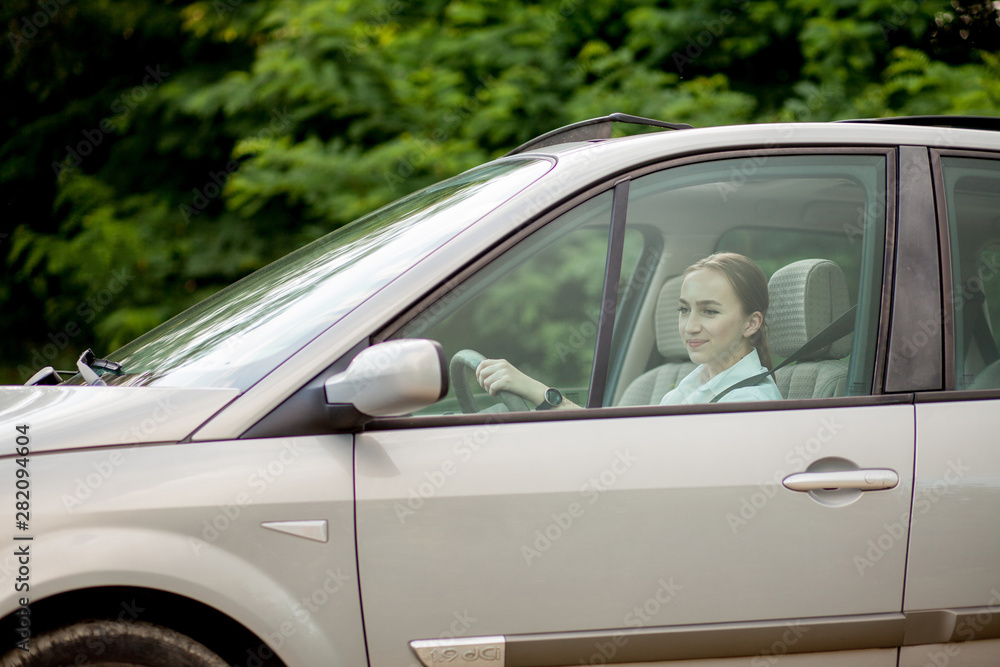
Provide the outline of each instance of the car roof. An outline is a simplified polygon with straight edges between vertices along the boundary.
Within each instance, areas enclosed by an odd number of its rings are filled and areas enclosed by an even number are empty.
[[[610,141],[615,123],[623,125],[655,127],[662,131],[654,134],[663,134],[662,130],[684,131],[696,129],[691,125],[667,122],[619,113],[613,113],[606,116],[585,120],[556,129],[534,138],[505,154],[509,156],[531,153],[537,154],[544,148],[551,149],[542,153],[551,155],[562,151],[555,147],[576,144],[602,143]],[[921,136],[919,130],[940,136],[949,134],[941,130],[964,129],[1000,133],[1000,118],[983,116],[957,116],[909,116],[884,118],[852,119],[821,123],[746,124],[720,127],[738,127],[751,134],[758,128],[774,125],[788,126],[793,125],[846,126],[855,128],[863,126],[897,126],[917,130],[916,136]],[[637,135],[618,139],[634,139]],[[844,134],[851,134],[853,130],[847,129]],[[714,128],[700,128],[706,130]]]
[[[695,128],[678,131],[654,132],[615,138],[583,140],[551,145],[516,153],[516,157],[537,156],[552,157],[563,163],[593,163],[596,159],[635,164],[672,154],[677,155],[733,150],[755,150],[785,147],[842,147],[920,145],[943,149],[1000,151],[1000,131],[937,126],[932,127],[885,123],[845,122],[805,123],[765,123]]]

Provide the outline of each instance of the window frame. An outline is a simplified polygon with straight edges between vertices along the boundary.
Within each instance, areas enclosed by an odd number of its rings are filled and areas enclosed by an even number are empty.
[[[614,324],[616,331],[627,331],[631,334],[638,322],[642,304],[649,294],[652,284],[650,279],[653,272],[643,268],[651,264],[655,267],[664,248],[662,236],[653,233],[649,230],[634,226],[630,229],[641,234],[643,241],[643,247],[634,270],[627,283],[623,294],[619,294]],[[607,379],[605,388],[604,399],[616,395],[625,359],[625,348],[619,345],[616,337],[612,342],[606,375]]]
[[[764,411],[826,407],[893,404],[912,402],[912,396],[905,391],[887,395],[884,390],[890,325],[890,309],[896,253],[897,204],[899,195],[899,184],[897,174],[898,147],[885,145],[829,146],[766,147],[716,151],[662,159],[638,165],[585,186],[558,205],[538,214],[501,242],[471,260],[433,290],[401,312],[371,337],[372,344],[389,339],[406,324],[465,280],[532,234],[573,208],[591,198],[637,178],[660,171],[687,165],[725,160],[778,156],[879,155],[885,158],[886,192],[882,282],[878,312],[872,389],[869,395],[753,402],[753,411]],[[747,411],[744,403],[719,403],[702,405],[602,407],[603,394],[597,406],[573,410],[461,414],[433,416],[377,418],[365,426],[366,430],[388,430],[470,424],[543,421],[573,419],[614,418],[662,415]],[[595,378],[602,372],[606,378],[612,364],[610,339],[605,347],[598,344],[592,370]],[[616,225],[619,208],[613,204],[612,235]],[[620,208],[621,215],[627,218],[627,205]],[[590,396],[597,396],[592,386]]]
[[[947,196],[942,158],[964,158],[993,160],[1000,166],[1000,152],[989,150],[957,149],[945,149],[929,147],[928,151],[933,188],[941,281],[942,324],[943,338],[943,387],[939,390],[931,390],[917,395],[918,402],[930,402],[1000,398],[1000,389],[957,389],[957,345],[954,272],[952,245],[952,222],[949,217]]]

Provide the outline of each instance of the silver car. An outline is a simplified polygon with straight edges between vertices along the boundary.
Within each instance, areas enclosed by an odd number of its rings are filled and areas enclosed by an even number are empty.
[[[107,356],[84,352],[72,377],[45,369],[23,387],[0,387],[0,491],[10,539],[0,559],[0,610],[7,665],[109,664],[218,666],[546,666],[603,664],[956,666],[1000,663],[1000,120],[969,117],[693,128],[615,114],[553,132],[489,163],[407,197],[280,259]],[[660,405],[661,399],[696,368],[677,322],[685,268],[720,250],[749,256],[767,278],[767,329],[780,399]],[[504,359],[548,387],[543,404],[511,392],[485,392],[477,373],[482,361]],[[614,122],[649,124],[645,134],[610,139]]]

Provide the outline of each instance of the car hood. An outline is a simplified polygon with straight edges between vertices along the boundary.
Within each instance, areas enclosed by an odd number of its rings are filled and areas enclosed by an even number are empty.
[[[16,426],[27,425],[31,453],[100,446],[160,442],[176,442],[187,437],[240,393],[234,388],[197,389],[185,388],[67,386],[0,387],[0,430],[8,442],[13,442]],[[12,445],[3,449],[3,454],[13,454]]]

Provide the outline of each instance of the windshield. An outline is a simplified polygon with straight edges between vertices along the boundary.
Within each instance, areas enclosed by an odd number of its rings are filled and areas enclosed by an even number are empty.
[[[187,310],[108,356],[121,364],[124,375],[102,374],[109,385],[138,385],[248,388],[358,305],[450,239],[546,173],[553,166],[549,160],[520,158],[490,163],[419,191],[337,230],[263,268]],[[78,375],[69,382],[83,382]]]

